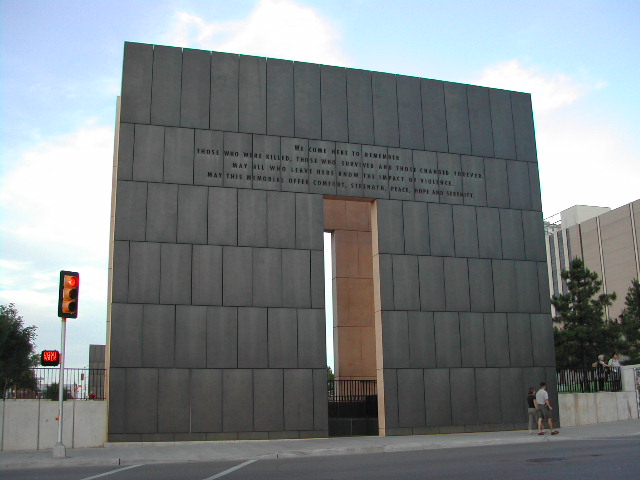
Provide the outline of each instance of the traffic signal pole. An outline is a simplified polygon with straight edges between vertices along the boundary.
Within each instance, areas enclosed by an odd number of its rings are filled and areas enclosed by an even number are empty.
[[[66,332],[66,318],[61,317],[61,356],[59,368],[58,399],[58,427],[57,442],[53,448],[53,458],[66,458],[66,449],[64,444],[62,435],[63,429],[63,412],[64,390],[64,370],[65,354]]]

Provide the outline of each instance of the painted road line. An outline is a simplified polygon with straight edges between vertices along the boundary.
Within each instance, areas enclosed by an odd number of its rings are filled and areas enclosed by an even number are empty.
[[[144,465],[133,465],[121,468],[107,472],[100,474],[88,477],[81,479],[82,480],[91,480],[106,476],[120,472],[134,468],[136,468]]]
[[[229,469],[215,475],[202,480],[214,480],[222,477],[237,470],[257,461],[257,459],[253,459],[245,462]]]

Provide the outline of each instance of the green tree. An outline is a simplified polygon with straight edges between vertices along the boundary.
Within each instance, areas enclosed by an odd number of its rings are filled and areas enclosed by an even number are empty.
[[[626,363],[631,364],[635,364],[640,363],[640,282],[635,278],[628,290],[625,300],[625,307],[620,316],[620,320],[624,341],[620,351],[629,357]]]
[[[605,307],[610,306],[616,298],[616,294],[597,294],[601,291],[602,281],[598,277],[597,273],[586,268],[582,259],[574,258],[570,263],[569,271],[563,271],[561,275],[566,282],[568,293],[552,297],[551,302],[556,310],[554,333],[557,363],[563,367],[576,368],[581,367],[586,374],[587,369],[601,353],[618,351],[620,344],[620,325],[616,322],[604,318]]]
[[[30,368],[38,363],[34,345],[36,326],[24,327],[22,318],[13,304],[7,305],[0,305],[0,387],[2,391],[1,395],[4,400],[6,391],[10,388],[35,389],[37,386],[35,378]]]

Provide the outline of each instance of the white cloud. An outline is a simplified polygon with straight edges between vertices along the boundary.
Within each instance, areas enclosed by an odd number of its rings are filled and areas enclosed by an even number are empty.
[[[312,8],[290,0],[261,0],[253,11],[245,19],[209,23],[202,18],[186,12],[179,12],[176,17],[176,23],[168,38],[168,43],[173,45],[236,53],[264,56],[343,66],[349,64],[338,43],[340,37],[336,28]]]

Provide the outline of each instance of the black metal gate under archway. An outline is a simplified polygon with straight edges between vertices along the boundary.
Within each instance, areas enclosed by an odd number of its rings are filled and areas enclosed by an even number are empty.
[[[328,380],[328,428],[330,437],[345,436],[378,436],[378,408],[377,385],[376,380]]]

